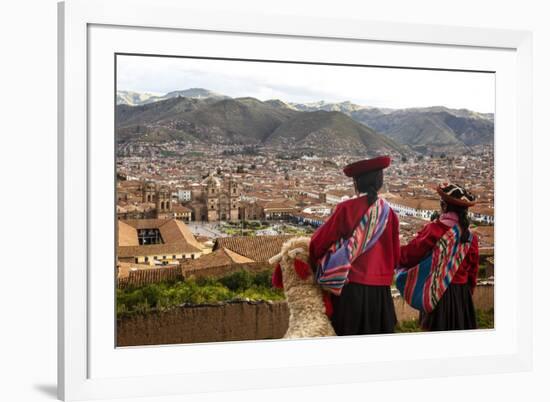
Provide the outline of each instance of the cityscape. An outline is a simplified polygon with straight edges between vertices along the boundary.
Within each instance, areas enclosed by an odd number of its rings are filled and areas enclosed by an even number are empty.
[[[314,155],[288,160],[281,149],[256,149],[252,152],[232,146],[197,146],[175,143],[156,144],[139,143],[119,145],[117,164],[117,215],[120,220],[151,219],[177,219],[186,223],[194,233],[206,242],[212,242],[218,237],[241,235],[267,235],[310,234],[325,221],[338,203],[354,196],[353,182],[342,174],[342,167],[355,159],[346,155],[324,158]],[[493,149],[489,146],[481,146],[466,155],[423,155],[409,156],[393,155],[393,164],[385,173],[385,184],[381,194],[399,215],[403,242],[408,241],[439,207],[439,198],[432,189],[443,181],[463,183],[478,198],[478,203],[471,211],[471,219],[477,226],[482,247],[493,248],[494,201],[493,196]],[[258,222],[258,228],[250,228],[250,222]],[[157,255],[159,265],[164,261]]]

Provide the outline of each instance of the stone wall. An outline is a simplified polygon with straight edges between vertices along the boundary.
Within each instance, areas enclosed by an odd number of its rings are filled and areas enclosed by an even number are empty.
[[[264,302],[254,303],[241,302],[209,306],[196,306],[182,307],[164,312],[152,312],[142,315],[135,315],[117,320],[117,346],[150,345],[245,340],[268,339],[277,339],[282,337],[286,331],[288,324],[288,308],[285,302],[278,302],[270,303]]]
[[[287,330],[289,312],[286,302],[260,302],[256,303],[248,302],[238,302],[204,306],[186,306],[164,312],[152,312],[141,315],[134,315],[118,319],[117,324],[117,346],[157,345],[164,344],[193,343],[244,340],[273,339],[281,338]],[[494,286],[478,286],[474,294],[474,303],[477,309],[486,310],[493,308],[494,294]],[[418,319],[418,311],[411,308],[399,297],[395,297],[394,302],[398,321]]]

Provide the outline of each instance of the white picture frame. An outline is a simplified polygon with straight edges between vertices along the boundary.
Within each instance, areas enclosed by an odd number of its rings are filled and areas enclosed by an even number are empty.
[[[532,362],[531,303],[532,255],[532,167],[531,97],[532,93],[532,37],[530,32],[351,20],[328,20],[297,16],[207,13],[186,8],[179,0],[69,0],[59,4],[59,168],[59,260],[58,396],[65,400],[156,396],[186,393],[396,379],[530,370]],[[114,100],[104,108],[106,99],[114,98],[111,58],[115,53],[134,52],[173,54],[190,37],[211,37],[219,48],[204,46],[204,56],[214,51],[225,56],[238,49],[263,55],[285,51],[304,58],[353,63],[352,50],[367,47],[376,65],[471,70],[476,68],[497,73],[495,126],[496,184],[495,188],[496,240],[495,258],[500,269],[495,292],[495,330],[456,333],[334,338],[314,340],[245,342],[116,349],[114,345],[113,320],[113,271],[98,269],[97,260],[112,261],[114,233],[98,236],[113,227],[112,187],[104,179],[113,172],[109,156],[113,138],[96,134],[113,128]],[[333,348],[365,351],[330,358],[321,351]],[[467,347],[448,350],[433,347],[461,341]],[[507,228],[498,225],[500,211],[507,211]],[[300,53],[297,43],[309,43]],[[508,197],[499,196],[506,184]],[[330,368],[330,378],[321,374]],[[431,344],[433,351],[421,348]]]

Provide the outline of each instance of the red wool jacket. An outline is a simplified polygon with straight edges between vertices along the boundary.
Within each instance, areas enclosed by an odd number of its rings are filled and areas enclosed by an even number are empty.
[[[443,235],[458,219],[448,219],[443,222],[439,219],[426,225],[407,245],[401,247],[399,265],[403,267],[412,267],[418,264],[424,257],[428,255],[435,246],[437,242]],[[464,260],[453,277],[452,284],[469,284],[472,294],[476,285],[479,265],[479,258],[478,239],[476,235],[473,235],[472,243]]]
[[[399,223],[398,218],[394,211],[390,208],[387,225],[380,238],[370,250],[358,257],[352,265],[348,278],[350,282],[368,285],[389,286],[392,282],[395,268],[399,260],[400,245],[399,240]],[[310,259],[312,264],[316,264],[336,241],[342,238],[347,239],[352,235],[353,231],[369,206],[366,195],[360,197],[351,199],[338,204],[329,219],[313,234],[310,244]]]

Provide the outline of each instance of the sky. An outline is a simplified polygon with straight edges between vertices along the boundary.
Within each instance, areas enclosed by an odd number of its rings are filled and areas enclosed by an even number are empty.
[[[193,88],[202,88],[232,97],[253,97],[263,101],[270,99],[279,99],[286,102],[303,103],[322,101],[329,102],[350,101],[359,105],[388,108],[401,108],[439,106],[459,109],[464,108],[483,113],[494,113],[495,97],[495,77],[493,73],[442,71],[372,67],[333,66],[267,62],[196,59],[169,57],[135,56],[119,55],[117,59],[117,89],[158,94],[164,94],[171,91]]]

